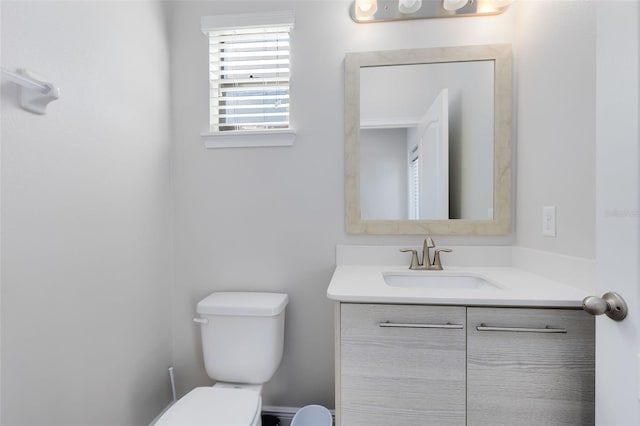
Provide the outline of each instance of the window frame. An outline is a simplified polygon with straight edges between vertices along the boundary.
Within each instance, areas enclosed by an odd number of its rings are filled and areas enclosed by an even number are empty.
[[[291,120],[291,110],[289,106],[289,126],[284,128],[241,130],[213,130],[211,121],[212,111],[212,100],[210,79],[207,79],[209,87],[207,99],[208,100],[207,131],[200,133],[206,148],[256,147],[267,146],[292,146],[295,139],[295,130]],[[279,11],[250,14],[205,16],[201,18],[201,29],[207,38],[207,58],[210,58],[209,41],[211,32],[242,30],[263,28],[288,27],[290,35],[294,27],[294,15],[292,11]],[[289,82],[289,94],[291,87],[291,72]],[[206,73],[210,73],[210,61]]]

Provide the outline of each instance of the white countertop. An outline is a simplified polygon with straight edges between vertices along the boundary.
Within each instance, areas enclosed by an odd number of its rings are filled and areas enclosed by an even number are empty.
[[[589,295],[586,291],[513,267],[446,267],[444,271],[409,271],[406,266],[395,266],[345,265],[336,267],[327,292],[328,298],[340,302],[365,303],[422,304],[480,306],[564,307],[569,308],[580,308],[584,297]],[[457,273],[476,274],[498,286],[494,288],[468,289],[450,288],[424,288],[396,287],[387,285],[383,278],[382,273],[450,274]]]

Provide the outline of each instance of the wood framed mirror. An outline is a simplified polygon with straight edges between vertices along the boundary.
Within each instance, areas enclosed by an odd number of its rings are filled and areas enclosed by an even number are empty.
[[[452,47],[349,53],[345,56],[345,214],[346,232],[350,234],[375,234],[402,235],[420,234],[441,235],[507,235],[511,233],[512,117],[512,56],[510,44]]]

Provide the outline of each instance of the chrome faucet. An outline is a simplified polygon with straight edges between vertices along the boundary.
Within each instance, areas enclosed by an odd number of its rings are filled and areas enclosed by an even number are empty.
[[[432,238],[428,237],[424,240],[423,247],[422,260],[418,260],[418,251],[415,249],[400,249],[401,252],[412,252],[411,262],[409,268],[410,270],[443,270],[440,254],[442,252],[450,252],[453,250],[445,248],[441,249],[436,249],[434,253],[433,260],[431,262],[430,249],[436,247]]]

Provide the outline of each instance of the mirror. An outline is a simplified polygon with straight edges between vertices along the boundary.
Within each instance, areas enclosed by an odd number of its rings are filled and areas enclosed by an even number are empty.
[[[345,61],[345,180],[346,232],[353,234],[506,235],[511,232],[511,49],[509,45],[490,45],[355,53],[347,53]]]

